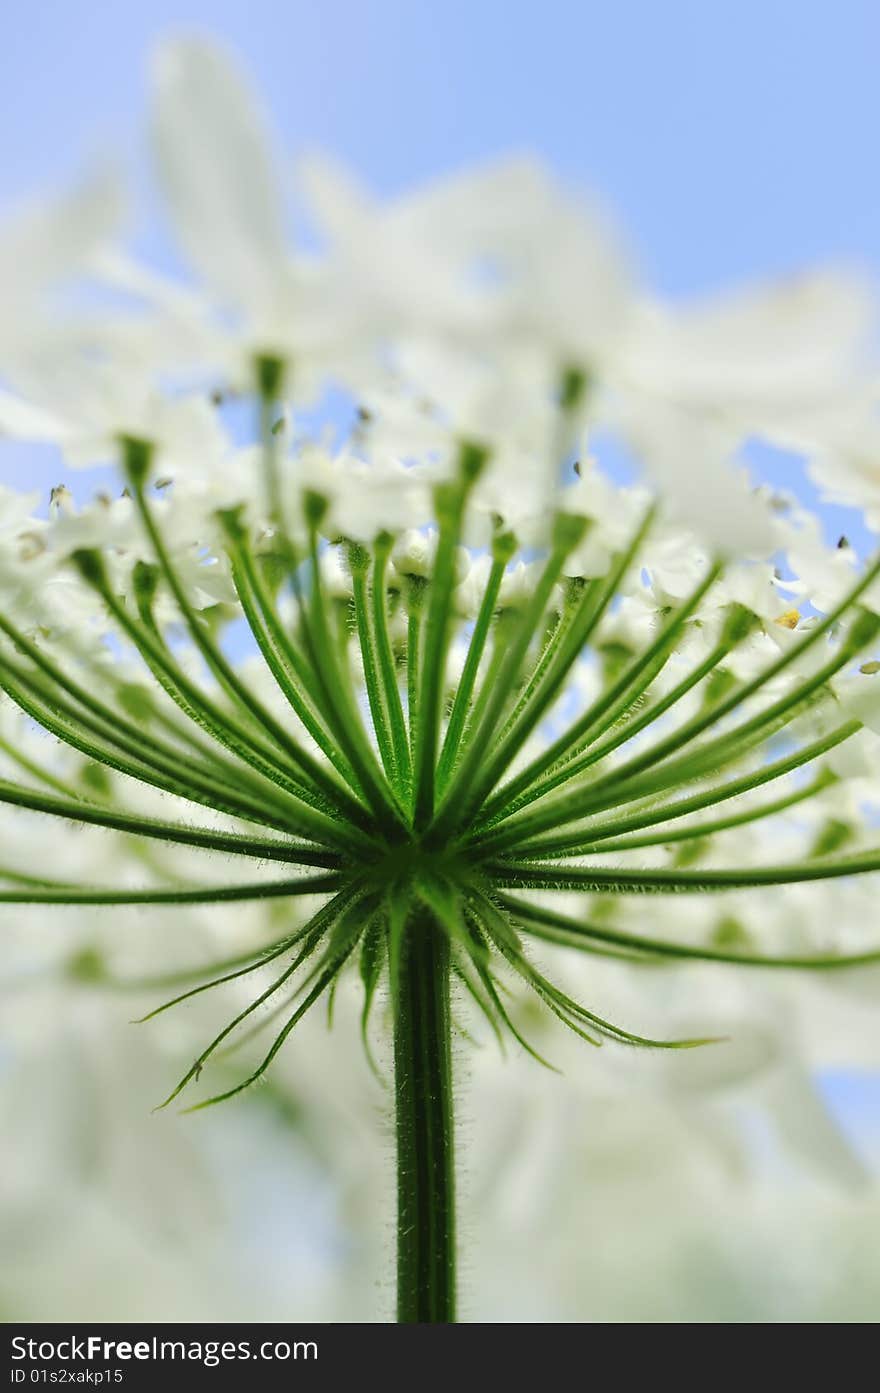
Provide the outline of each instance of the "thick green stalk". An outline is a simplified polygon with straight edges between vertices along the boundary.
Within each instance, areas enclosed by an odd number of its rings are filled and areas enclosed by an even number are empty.
[[[401,957],[395,1012],[394,1050],[398,1189],[397,1277],[399,1323],[449,1323],[455,1320],[456,1283],[452,1073],[450,1029],[450,956],[447,938],[426,909],[415,909],[407,926],[405,947]]]

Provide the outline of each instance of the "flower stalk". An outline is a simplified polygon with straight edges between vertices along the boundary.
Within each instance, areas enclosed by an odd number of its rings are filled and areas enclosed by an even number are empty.
[[[397,1159],[397,1318],[400,1323],[448,1323],[456,1320],[455,1174],[450,989],[450,950],[447,938],[428,910],[418,907],[410,913],[395,1005],[394,1034],[394,1083]]]

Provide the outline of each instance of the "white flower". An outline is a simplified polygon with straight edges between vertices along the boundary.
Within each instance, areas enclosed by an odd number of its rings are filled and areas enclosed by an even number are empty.
[[[737,439],[730,429],[690,411],[630,401],[623,419],[623,430],[635,445],[672,518],[687,527],[718,557],[766,557],[773,553],[775,541],[766,502],[753,491],[743,469],[733,459]]]
[[[755,433],[780,436],[787,422],[794,431],[798,423],[839,402],[863,370],[869,331],[875,311],[871,287],[851,274],[821,269],[781,283],[762,285],[678,308],[644,298],[627,325],[629,331],[608,376],[620,389],[693,412],[703,412],[733,428],[740,437]]]
[[[114,170],[107,168],[94,171],[65,194],[48,201],[24,207],[0,226],[0,302],[4,306],[0,331],[0,370],[12,372],[49,344],[76,337],[77,319],[59,315],[57,302],[50,313],[50,298],[59,294],[75,278],[93,269],[111,237],[118,231],[123,209],[123,196],[120,182]]]
[[[156,53],[153,66],[153,144],[162,188],[177,237],[194,268],[222,301],[259,322],[271,318],[279,286],[287,283],[288,252],[283,201],[266,128],[254,96],[231,59],[212,43],[191,39],[164,43]]]

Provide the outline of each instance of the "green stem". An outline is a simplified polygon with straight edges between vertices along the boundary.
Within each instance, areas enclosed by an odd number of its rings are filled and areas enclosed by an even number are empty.
[[[398,1321],[402,1323],[450,1323],[455,1321],[455,1232],[452,1072],[450,1029],[450,969],[448,941],[430,913],[423,909],[414,909],[407,927],[407,940],[402,956],[396,1005],[394,1042],[398,1192]]]

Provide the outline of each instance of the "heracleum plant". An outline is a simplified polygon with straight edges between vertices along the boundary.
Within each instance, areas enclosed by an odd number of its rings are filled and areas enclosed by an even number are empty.
[[[454,1036],[467,1005],[532,1058],[509,1067],[546,1066],[522,1022],[522,990],[590,1046],[724,1050],[722,1039],[654,1039],[563,991],[540,955],[551,944],[650,965],[689,958],[740,967],[833,969],[880,959],[880,947],[786,955],[652,933],[651,898],[827,880],[880,869],[869,828],[839,836],[841,799],[857,805],[871,745],[878,560],[859,568],[849,544],[826,548],[813,521],[791,501],[752,491],[731,460],[741,442],[761,433],[821,455],[844,408],[870,392],[856,365],[865,312],[860,288],[829,275],[680,321],[635,291],[603,225],[525,162],[499,166],[378,209],[336,171],[312,162],[303,179],[326,244],[321,256],[291,258],[260,125],[234,71],[212,48],[187,42],[161,51],[154,133],[165,191],[185,249],[199,264],[213,299],[147,272],[107,245],[118,197],[105,177],[38,217],[45,234],[14,297],[19,332],[3,343],[1,421],[8,433],[54,440],[72,464],[117,459],[122,487],[79,511],[66,487],[56,490],[47,520],[11,489],[0,493],[0,688],[40,727],[113,777],[71,789],[30,760],[0,798],[23,809],[205,851],[204,879],[138,888],[73,884],[3,869],[3,903],[165,906],[284,900],[291,926],[274,944],[199,968],[158,1014],[210,989],[255,978],[251,999],[214,1035],[165,1099],[196,1110],[224,1102],[260,1080],[311,1007],[331,1002],[342,973],[361,974],[364,1045],[391,1082],[396,1135],[398,1320],[445,1323],[456,1319]],[[740,866],[724,861],[724,833],[765,821],[771,829],[827,804],[827,818],[796,858]],[[640,452],[650,484],[616,487],[579,445],[610,426]],[[212,1059],[255,1025],[270,1042],[234,1087],[210,1088]],[[87,276],[105,289],[84,311],[48,310],[46,284]],[[309,433],[304,412],[329,383],[341,398]],[[619,922],[609,905],[640,895],[640,926]],[[138,789],[162,793],[174,816],[138,810]],[[27,244],[27,220],[8,235],[5,256]],[[254,446],[239,440],[249,414],[259,424]]]

